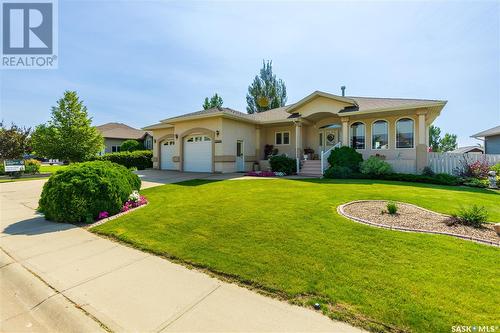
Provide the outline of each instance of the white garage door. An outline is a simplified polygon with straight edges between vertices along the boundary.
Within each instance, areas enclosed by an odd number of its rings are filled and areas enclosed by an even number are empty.
[[[171,140],[166,140],[161,143],[161,169],[164,170],[172,170],[176,169],[175,165],[172,159],[175,153],[175,141]]]
[[[184,171],[193,172],[212,172],[212,144],[211,140],[208,136],[200,135],[192,135],[194,136],[189,136],[184,139]]]

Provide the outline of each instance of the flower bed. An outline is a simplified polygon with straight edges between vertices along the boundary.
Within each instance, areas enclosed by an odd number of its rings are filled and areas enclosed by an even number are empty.
[[[392,214],[384,213],[387,205],[387,201],[379,200],[363,200],[361,201],[355,201],[339,206],[337,210],[340,214],[358,222],[384,228],[396,230],[437,234],[442,234],[492,245],[500,246],[500,237],[496,234],[493,224],[488,223],[479,228],[453,223],[453,217],[428,210],[422,208],[414,205],[403,203],[397,203],[398,208],[396,214]]]
[[[85,227],[90,228],[104,223],[110,220],[125,214],[137,208],[143,207],[148,204],[148,200],[144,196],[140,195],[138,191],[134,191],[130,195],[128,199],[123,205],[119,213],[114,215],[110,215],[107,211],[103,211],[99,213],[98,217],[95,222],[90,224],[86,224]]]
[[[248,176],[259,177],[280,177],[285,176],[285,173],[283,172],[264,171],[263,171],[250,171],[252,172],[248,172],[244,175]]]

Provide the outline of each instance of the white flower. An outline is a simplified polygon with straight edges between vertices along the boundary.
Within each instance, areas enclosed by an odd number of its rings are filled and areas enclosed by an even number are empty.
[[[134,190],[129,196],[129,200],[134,202],[138,202],[140,198],[139,192],[136,190]]]

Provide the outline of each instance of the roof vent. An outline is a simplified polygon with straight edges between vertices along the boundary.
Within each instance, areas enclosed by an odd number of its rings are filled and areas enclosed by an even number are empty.
[[[342,97],[346,96],[345,95],[345,92],[346,86],[341,86],[342,95],[341,93]]]

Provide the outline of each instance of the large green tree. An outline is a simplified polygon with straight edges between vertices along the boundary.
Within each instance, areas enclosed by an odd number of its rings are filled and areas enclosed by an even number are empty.
[[[203,104],[203,109],[205,110],[216,107],[222,107],[223,103],[223,98],[216,93],[209,99],[210,98],[206,97]]]
[[[25,153],[29,153],[31,151],[30,142],[30,135],[31,129],[24,127],[20,127],[12,123],[10,127],[6,127],[2,120],[0,123],[0,160],[9,159],[17,159],[22,158]]]
[[[286,87],[284,81],[280,79],[277,79],[272,70],[272,61],[263,61],[263,66],[260,72],[260,74],[255,77],[252,83],[248,88],[248,92],[246,96],[247,104],[247,112],[251,114],[264,111],[283,106],[285,106],[287,100]]]
[[[56,158],[62,160],[73,162],[77,162],[86,160],[98,154],[103,149],[103,138],[98,130],[90,124],[92,120],[88,115],[87,108],[79,98],[75,91],[65,91],[63,97],[59,99],[56,106],[52,108],[52,115],[50,120],[45,124],[37,126],[32,136],[32,142],[33,148],[37,154],[49,158]]]
[[[441,130],[438,126],[431,125],[429,129],[429,145],[433,152],[444,152],[451,151],[457,148],[458,144],[457,143],[457,135],[448,133],[445,133],[444,137],[441,138]]]

